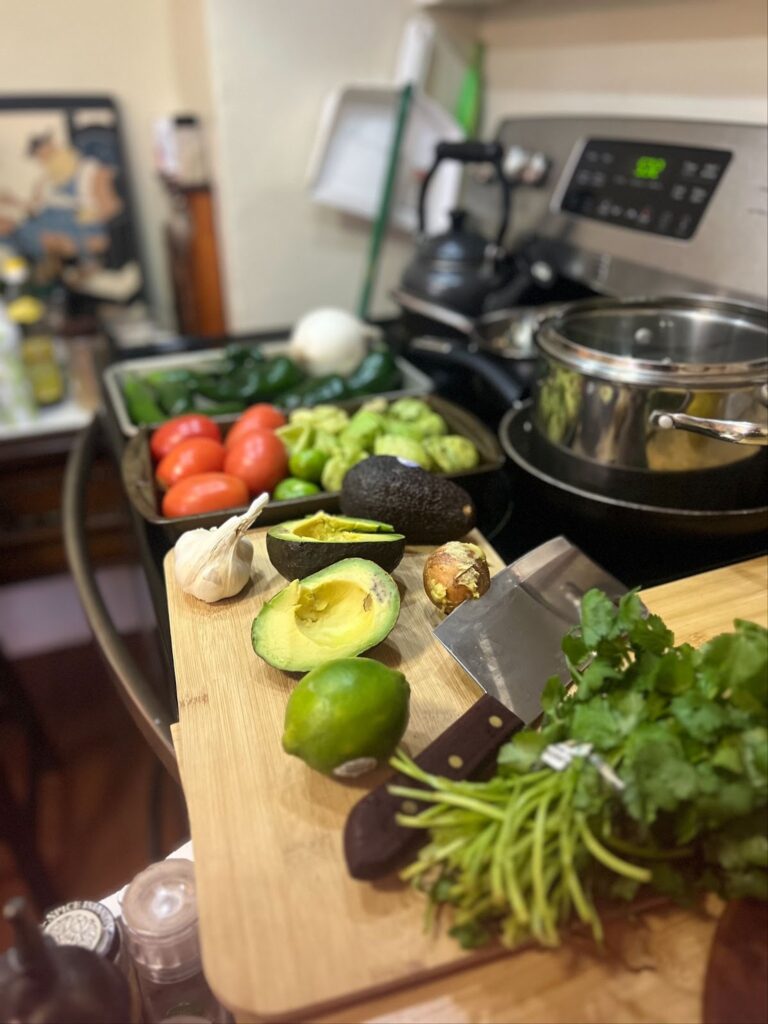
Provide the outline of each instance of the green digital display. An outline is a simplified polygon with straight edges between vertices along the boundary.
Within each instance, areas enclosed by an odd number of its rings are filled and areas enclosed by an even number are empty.
[[[644,155],[637,158],[634,168],[633,174],[635,178],[650,180],[658,180],[667,165],[667,161],[661,157]]]

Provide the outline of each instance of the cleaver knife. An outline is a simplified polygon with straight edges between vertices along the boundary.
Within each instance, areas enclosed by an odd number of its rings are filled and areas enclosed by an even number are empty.
[[[556,674],[566,682],[569,673],[560,647],[563,636],[578,623],[581,598],[590,588],[601,588],[616,602],[628,589],[562,536],[544,543],[493,576],[489,589],[482,598],[463,603],[434,629],[435,636],[484,691],[477,702],[414,759],[427,772],[456,780],[468,779],[491,762],[500,746],[514,733],[537,718],[541,712],[540,698],[548,678]],[[403,799],[390,794],[387,787],[394,784],[423,788],[414,780],[398,774],[362,798],[351,810],[344,831],[344,851],[348,869],[353,878],[371,880],[389,873],[425,836],[424,831],[399,826],[394,817],[403,810]],[[425,808],[415,802],[407,808],[409,814]]]

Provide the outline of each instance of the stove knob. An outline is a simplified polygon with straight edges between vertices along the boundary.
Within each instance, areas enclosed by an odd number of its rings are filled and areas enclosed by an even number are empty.
[[[518,145],[513,145],[506,152],[503,163],[503,170],[506,178],[511,182],[517,182],[521,180],[524,171],[532,155],[522,147]]]
[[[543,184],[549,170],[550,162],[547,156],[542,152],[536,152],[530,155],[522,172],[521,179],[522,183],[531,186],[538,186]]]

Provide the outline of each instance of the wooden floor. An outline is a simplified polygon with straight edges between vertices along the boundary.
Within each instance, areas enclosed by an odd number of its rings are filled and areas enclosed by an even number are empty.
[[[44,772],[39,789],[37,845],[58,899],[99,898],[122,886],[151,860],[149,812],[153,781],[157,784],[157,762],[119,699],[93,644],[13,662],[13,671],[33,705],[59,762],[56,768]],[[159,855],[165,855],[189,837],[181,790],[162,770],[159,803]],[[25,743],[19,726],[5,716],[0,722],[0,769],[5,771],[13,791],[21,795],[27,785]],[[0,906],[11,896],[27,892],[8,844],[0,842]],[[152,646],[146,637],[133,637],[128,641],[144,664],[152,658]],[[0,920],[0,952],[10,944],[10,936]]]

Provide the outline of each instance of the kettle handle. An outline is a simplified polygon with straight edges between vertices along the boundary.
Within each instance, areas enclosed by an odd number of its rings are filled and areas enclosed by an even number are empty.
[[[453,160],[463,163],[492,163],[502,191],[502,214],[495,241],[497,245],[501,245],[508,225],[510,209],[510,187],[503,173],[502,166],[503,151],[500,143],[475,141],[454,142],[444,141],[437,144],[434,160],[422,183],[419,199],[419,232],[424,235],[426,227],[425,207],[427,191],[431,180],[439,165],[444,160]]]

